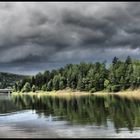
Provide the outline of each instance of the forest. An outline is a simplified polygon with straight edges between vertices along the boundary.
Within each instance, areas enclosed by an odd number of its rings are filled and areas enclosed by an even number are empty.
[[[27,76],[21,75],[9,73],[4,72],[0,72],[0,88],[2,89],[6,88],[10,88],[14,86],[16,81],[22,80],[24,78],[29,76]]]
[[[26,77],[21,80],[17,81],[12,89],[16,92],[28,92],[32,91],[34,92],[38,90],[48,91],[57,90],[62,90],[68,88],[75,90],[91,92],[92,93],[97,91],[101,91],[116,92],[124,90],[129,89],[129,88],[133,90],[140,87],[140,61],[138,60],[133,59],[129,56],[123,61],[116,57],[114,57],[111,63],[107,67],[106,62],[100,62],[90,63],[82,62],[79,64],[67,64],[67,65],[56,70],[54,69],[50,71],[47,70],[43,73],[40,72],[34,76]]]

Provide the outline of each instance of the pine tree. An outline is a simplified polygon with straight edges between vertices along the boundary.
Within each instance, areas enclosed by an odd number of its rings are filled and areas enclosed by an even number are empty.
[[[32,87],[32,92],[35,92],[36,90],[36,88],[34,84]]]
[[[26,82],[22,90],[22,92],[30,92],[31,90],[31,86],[29,82]]]

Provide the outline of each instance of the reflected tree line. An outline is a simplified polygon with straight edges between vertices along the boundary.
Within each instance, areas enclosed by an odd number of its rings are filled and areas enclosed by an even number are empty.
[[[2,114],[14,112],[19,110],[17,106],[15,106],[14,102],[11,101],[8,97],[4,97],[0,96],[0,116]]]
[[[107,127],[108,125],[108,121],[112,121],[116,131],[116,132],[120,132],[120,128],[127,128],[132,132],[135,126],[136,127],[140,127],[140,102],[137,100],[125,98],[120,97],[116,95],[104,96],[105,97],[96,96],[92,95],[84,97],[72,97],[68,99],[63,97],[41,96],[41,97],[26,95],[21,95],[17,96],[13,96],[12,98],[15,104],[21,109],[30,109],[35,110],[38,115],[40,116],[44,116],[48,117],[51,113],[52,116],[62,116],[61,120],[66,120],[71,124],[78,124],[91,125],[93,124],[99,126],[103,125],[103,126]]]

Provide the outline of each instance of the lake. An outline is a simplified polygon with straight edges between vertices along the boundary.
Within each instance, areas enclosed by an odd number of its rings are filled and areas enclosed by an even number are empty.
[[[122,98],[116,95],[104,96],[94,96],[92,95],[77,97],[74,96],[69,98],[62,97],[42,96],[41,97],[25,95],[19,96],[12,96],[0,95],[0,138],[112,138],[116,137],[121,138],[132,138],[140,137],[140,100],[132,99]]]

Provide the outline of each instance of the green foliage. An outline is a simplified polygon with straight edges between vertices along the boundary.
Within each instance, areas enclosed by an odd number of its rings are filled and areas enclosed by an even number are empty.
[[[104,86],[106,89],[109,85],[109,80],[106,79],[104,82]]]
[[[46,84],[44,84],[41,89],[41,90],[46,91],[47,89],[47,88]]]
[[[16,92],[18,87],[16,86],[18,85],[15,85],[17,81],[19,81],[25,78],[26,77],[28,76],[19,75],[10,73],[6,73],[0,72],[0,87],[1,89],[8,88],[13,88]]]
[[[64,89],[64,83],[65,82],[61,81],[60,80],[59,87],[61,90]]]
[[[63,77],[60,76],[59,86],[59,90],[60,88],[61,90],[66,88],[66,81],[65,77],[61,76]],[[62,71],[61,72],[62,74]]]
[[[104,90],[116,92],[122,90],[130,88],[136,88],[140,87],[140,61],[136,60],[132,60],[130,56],[128,56],[125,61],[120,61],[119,58],[115,57],[113,58],[112,62],[107,69],[105,62],[101,63],[100,62],[92,63],[88,63],[82,62],[79,64],[69,64],[62,68],[57,69],[59,70],[46,71],[43,73],[39,73],[36,75],[31,77],[27,77],[15,83],[14,88],[15,91],[21,91],[21,89],[25,90],[25,85],[28,81],[28,84],[29,82],[31,87],[35,86],[36,90],[42,90],[46,91],[57,90],[68,88],[75,89],[82,91],[90,91],[92,92]]]
[[[34,84],[32,87],[32,92],[35,92],[36,90],[36,88]]]
[[[60,79],[59,75],[55,75],[53,79],[53,86],[54,90],[59,90],[59,83]]]
[[[31,90],[31,86],[29,82],[26,82],[22,90],[22,92],[30,92]]]
[[[52,80],[50,80],[47,85],[47,91],[51,91],[53,89],[53,85]]]
[[[80,76],[79,76],[77,85],[77,89],[81,91],[85,88],[84,87],[82,80],[82,77]]]
[[[116,92],[121,90],[121,85],[115,85],[111,86],[111,91]]]
[[[108,85],[106,89],[108,92],[111,92],[111,85]]]
[[[96,92],[96,90],[97,89],[93,88],[89,91],[92,93]]]

